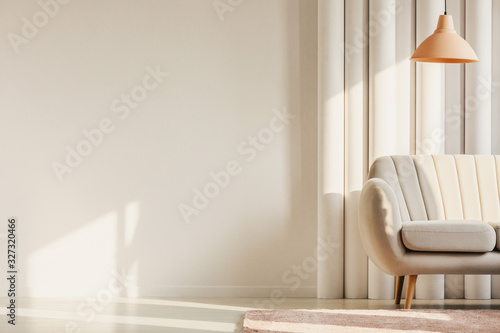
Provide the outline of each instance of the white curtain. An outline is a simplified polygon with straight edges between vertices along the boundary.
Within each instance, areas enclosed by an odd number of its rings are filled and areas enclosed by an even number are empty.
[[[318,237],[328,242],[335,254],[326,261],[318,262],[318,297],[391,299],[394,295],[394,277],[385,274],[369,261],[362,248],[357,227],[358,198],[369,166],[378,156],[397,154],[500,154],[500,0],[447,0],[447,13],[453,16],[456,31],[470,43],[480,59],[480,64],[413,64],[409,59],[416,46],[435,30],[438,18],[444,11],[444,0],[318,0],[318,27],[319,45],[318,74],[319,120]],[[461,298],[484,299],[500,297],[500,280],[499,276],[422,275],[417,282],[416,297],[423,299]]]

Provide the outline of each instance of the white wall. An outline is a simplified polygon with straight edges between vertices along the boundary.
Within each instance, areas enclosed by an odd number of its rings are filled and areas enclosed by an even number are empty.
[[[58,4],[58,11],[45,22],[38,1],[0,1],[0,6],[1,35],[0,44],[0,108],[1,116],[0,147],[0,188],[1,248],[5,248],[6,224],[8,216],[18,216],[19,293],[25,296],[94,296],[113,280],[113,271],[128,272],[127,295],[178,296],[206,295],[269,296],[275,288],[287,295],[315,296],[316,272],[312,266],[307,274],[290,272],[294,265],[308,264],[316,246],[317,108],[316,96],[317,36],[317,8],[314,2],[278,0],[223,1],[230,9],[219,16],[211,0],[115,0],[71,1],[67,4],[46,0],[42,3]],[[230,178],[230,183],[186,224],[178,207],[182,203],[192,206],[195,187],[200,189],[212,180],[208,173],[221,171],[233,159],[241,173]],[[96,129],[104,119],[112,129],[71,172],[61,174],[61,182],[54,171],[54,161],[66,165],[67,146],[86,150],[84,130]],[[297,116],[249,161],[248,137],[261,133],[264,139],[275,113],[285,109]],[[147,67],[170,73],[124,118],[125,103],[113,101],[133,92],[139,97]],[[39,21],[38,33],[23,27],[23,16],[33,23],[33,14]],[[6,271],[6,257],[2,250],[0,270]],[[151,78],[145,83],[156,86]],[[279,120],[272,124],[281,129]]]

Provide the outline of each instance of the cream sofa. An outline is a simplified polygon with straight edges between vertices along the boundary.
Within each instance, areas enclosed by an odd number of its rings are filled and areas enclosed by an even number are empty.
[[[361,193],[359,209],[359,229],[364,248],[369,257],[380,269],[388,274],[396,276],[396,305],[400,302],[402,288],[405,276],[409,276],[405,304],[405,308],[410,309],[417,275],[422,274],[500,274],[500,198],[500,156],[484,155],[418,155],[416,156],[389,156],[378,158],[371,167],[368,178]]]

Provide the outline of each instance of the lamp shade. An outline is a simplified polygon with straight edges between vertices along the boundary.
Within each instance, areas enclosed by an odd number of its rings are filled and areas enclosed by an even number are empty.
[[[440,15],[436,29],[433,34],[424,40],[415,51],[410,60],[418,62],[445,63],[465,63],[480,62],[476,54],[469,44],[460,36],[456,32],[454,28],[453,20],[451,15]]]

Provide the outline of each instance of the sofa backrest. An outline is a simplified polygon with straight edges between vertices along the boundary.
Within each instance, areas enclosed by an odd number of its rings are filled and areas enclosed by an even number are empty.
[[[488,155],[405,155],[401,156],[386,156],[376,159],[370,169],[368,178],[380,178],[386,181],[393,189],[398,199],[402,221],[422,220],[467,219],[489,221],[500,221],[500,201],[499,197],[500,187],[500,156]]]

